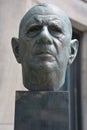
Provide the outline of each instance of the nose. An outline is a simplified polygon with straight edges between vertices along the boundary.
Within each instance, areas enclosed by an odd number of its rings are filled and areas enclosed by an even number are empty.
[[[39,39],[41,43],[51,44],[52,42],[52,38],[50,34],[47,26],[43,26],[43,27],[39,36]]]

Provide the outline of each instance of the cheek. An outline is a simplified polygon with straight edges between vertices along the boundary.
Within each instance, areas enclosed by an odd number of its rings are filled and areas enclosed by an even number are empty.
[[[67,48],[68,47],[63,47],[65,48],[61,48],[59,51],[59,55],[57,55],[57,60],[60,67],[61,68],[66,68],[68,63],[69,56],[69,52]]]
[[[32,51],[32,45],[30,41],[29,40],[27,41],[24,39],[22,39],[20,43],[20,54],[22,62],[26,62],[26,60],[28,60]]]
[[[66,64],[68,62],[69,56],[69,52],[67,47],[65,47],[64,49],[63,47],[62,54],[63,60]]]

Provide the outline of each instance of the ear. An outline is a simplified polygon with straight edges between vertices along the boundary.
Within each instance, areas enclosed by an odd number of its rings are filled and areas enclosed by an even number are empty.
[[[70,50],[71,48],[70,53],[69,60],[69,64],[73,64],[72,63],[74,60],[77,54],[78,50],[79,43],[77,39],[73,39],[72,41],[71,39],[70,46]]]
[[[12,48],[15,56],[18,63],[21,63],[19,51],[19,39],[15,38],[12,38],[11,42],[12,44]]]

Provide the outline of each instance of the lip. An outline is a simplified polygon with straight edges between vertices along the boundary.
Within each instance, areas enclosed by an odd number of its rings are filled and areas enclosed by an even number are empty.
[[[34,54],[38,56],[40,55],[44,55],[42,56],[47,55],[49,56],[49,55],[53,56],[53,54],[51,52],[47,51],[38,51]]]
[[[40,53],[35,56],[42,57],[49,57],[49,58],[54,56],[48,53]]]
[[[34,58],[42,61],[50,61],[50,62],[55,60],[55,58],[53,54],[51,52],[47,51],[37,51],[36,54],[35,52],[33,56],[36,57]]]

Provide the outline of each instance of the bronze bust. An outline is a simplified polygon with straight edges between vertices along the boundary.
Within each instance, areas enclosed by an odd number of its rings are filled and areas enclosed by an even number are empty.
[[[19,38],[12,38],[12,45],[13,51],[18,62],[19,63],[21,63],[22,67],[23,79],[23,83],[25,87],[31,91],[57,91],[63,86],[65,79],[65,77],[67,66],[73,62],[76,56],[78,48],[78,41],[79,40],[75,39],[72,40],[72,26],[70,21],[67,15],[60,9],[52,5],[48,4],[39,4],[30,9],[21,20],[19,31]]]

